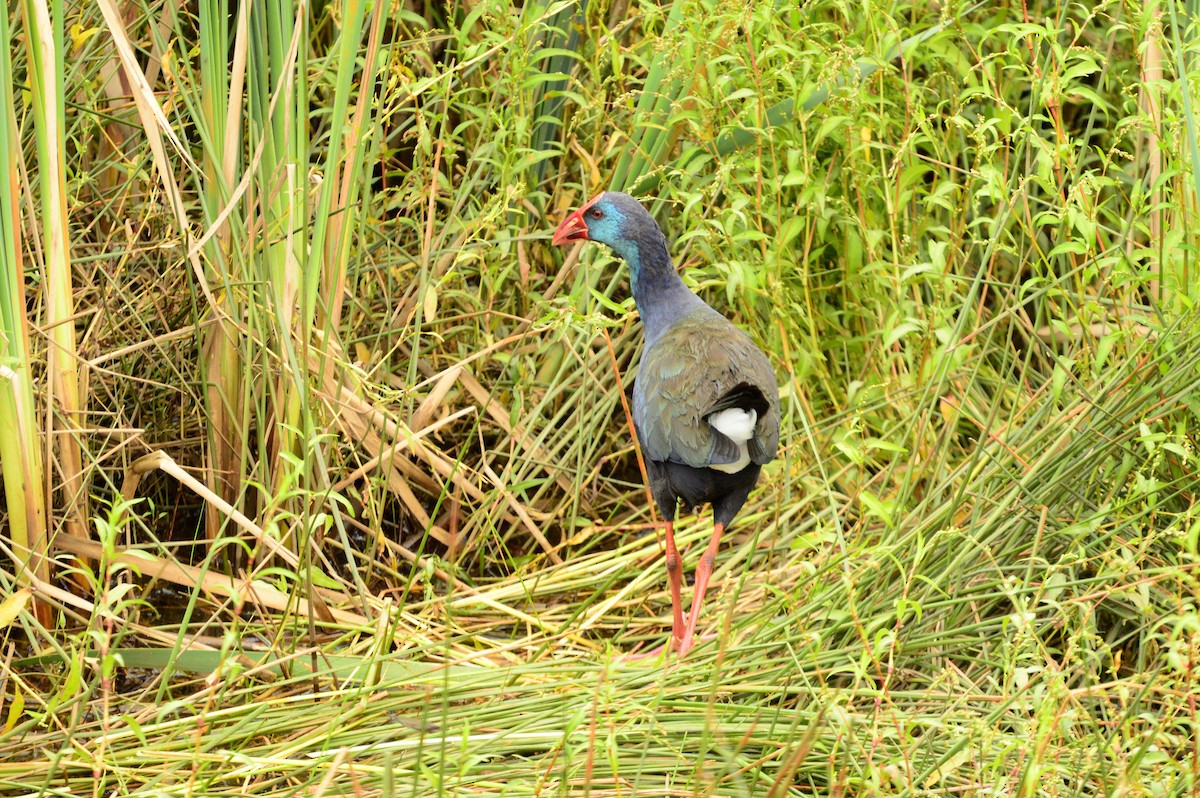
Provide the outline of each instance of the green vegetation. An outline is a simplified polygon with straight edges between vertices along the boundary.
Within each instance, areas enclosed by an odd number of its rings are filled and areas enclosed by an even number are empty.
[[[0,23],[0,169],[0,463],[0,793],[7,795],[227,795],[1184,796],[1200,791],[1200,563],[1197,497],[1200,323],[1197,313],[1197,43],[1188,4],[1006,2],[982,4],[631,2],[294,2],[21,0]],[[600,249],[553,251],[548,236],[566,211],[607,186],[639,193],[664,225],[686,281],[753,333],[774,361],[783,394],[783,447],[725,541],[705,614],[712,640],[678,662],[626,661],[625,653],[663,643],[671,630],[665,572],[621,397],[636,373],[637,322],[624,275]],[[689,516],[677,527],[690,575],[710,521]]]

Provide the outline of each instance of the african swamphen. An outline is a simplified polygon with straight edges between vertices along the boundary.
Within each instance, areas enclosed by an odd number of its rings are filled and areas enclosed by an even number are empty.
[[[643,324],[645,343],[633,393],[633,418],[648,473],[651,492],[665,520],[666,558],[673,609],[673,644],[682,655],[692,647],[695,629],[723,530],[731,523],[758,479],[761,466],[774,458],[779,441],[779,401],[775,375],[766,357],[743,332],[687,288],[674,269],[663,233],[653,218],[631,195],[604,191],[563,220],[551,240],[555,246],[585,239],[606,244],[628,264],[633,296]],[[693,603],[685,626],[681,606],[681,564],[673,533],[673,522],[679,500],[692,509],[710,501],[714,510],[713,536],[697,568]]]

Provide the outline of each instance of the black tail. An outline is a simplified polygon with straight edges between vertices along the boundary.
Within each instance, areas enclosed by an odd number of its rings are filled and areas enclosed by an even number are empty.
[[[735,407],[747,410],[754,410],[760,418],[769,411],[769,404],[761,389],[749,383],[742,382],[736,385],[717,400],[711,408],[705,413],[705,418],[713,414]]]

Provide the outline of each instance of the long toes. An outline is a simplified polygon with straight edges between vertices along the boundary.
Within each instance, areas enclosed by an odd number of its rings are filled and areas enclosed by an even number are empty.
[[[620,658],[623,662],[635,662],[644,660],[657,658],[661,656],[668,650],[679,650],[681,653],[687,649],[684,646],[684,641],[679,638],[672,636],[667,643],[658,646],[646,652],[637,653],[636,651],[625,655]],[[686,647],[690,648],[690,644]]]
[[[679,649],[680,658],[687,653],[698,644],[704,644],[716,639],[717,634],[713,633],[704,635],[693,635],[685,640],[681,641]]]
[[[698,644],[705,644],[717,638],[716,633],[701,635],[692,635],[681,639],[672,636],[667,643],[658,646],[646,652],[633,652],[618,658],[624,662],[636,662],[661,657],[668,649],[677,650],[679,659],[683,657]]]
[[[619,658],[621,662],[638,662],[659,657],[663,654],[667,646],[665,645],[660,645],[649,651],[640,653],[631,653],[624,655]]]

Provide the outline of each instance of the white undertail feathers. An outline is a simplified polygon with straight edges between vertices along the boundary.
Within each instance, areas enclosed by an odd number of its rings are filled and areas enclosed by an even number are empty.
[[[709,465],[710,468],[730,474],[738,473],[750,463],[747,442],[753,438],[758,416],[756,410],[733,407],[710,415],[707,420],[710,425],[737,445],[739,455],[735,462]]]

